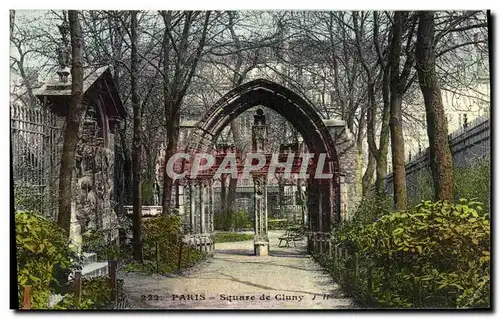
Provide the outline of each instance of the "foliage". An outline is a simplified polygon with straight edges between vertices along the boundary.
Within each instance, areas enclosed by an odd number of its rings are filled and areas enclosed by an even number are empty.
[[[335,234],[336,243],[349,250],[351,256],[357,253],[359,257],[358,266],[366,276],[368,267],[373,269],[373,291],[367,292],[367,277],[362,275],[357,279],[358,285],[350,290],[362,301],[373,297],[378,307],[407,307],[450,308],[489,307],[490,265],[490,227],[489,216],[482,213],[483,205],[479,202],[462,199],[456,205],[440,202],[423,202],[410,211],[385,214],[375,221],[365,220],[361,223],[354,219],[342,226]],[[348,271],[338,272],[345,282]]]
[[[360,245],[354,240],[357,239],[356,234],[358,234],[364,226],[373,222],[385,215],[390,214],[393,206],[391,198],[388,196],[377,196],[372,198],[363,198],[359,206],[356,214],[349,220],[344,222],[338,233],[336,233],[337,238],[343,245],[347,246]],[[353,242],[352,242],[347,239],[353,239]]]
[[[192,266],[204,258],[204,254],[195,248],[185,244],[182,240],[180,216],[176,215],[170,215],[166,216],[153,217],[143,220],[143,252],[144,260],[142,264],[135,262],[128,263],[125,267],[125,271],[136,271],[150,273],[170,273],[179,271]]]
[[[60,310],[79,310],[94,309],[93,307],[93,303],[91,299],[83,298],[82,297],[80,301],[77,305],[74,298],[74,296],[72,293],[67,293],[69,294],[64,295],[63,299],[55,305],[49,309]]]
[[[77,255],[75,251],[70,248],[70,244],[67,236],[60,227],[53,222],[47,219],[28,212],[17,212],[15,215],[16,239],[16,250],[18,282],[18,300],[22,306],[23,287],[28,285],[32,286],[32,307],[39,309],[47,308],[50,294],[51,294],[51,288],[59,286],[59,277],[67,276],[77,260]]]
[[[454,184],[454,196],[455,200],[462,198],[474,199],[480,202],[484,203],[484,212],[489,212],[491,194],[490,191],[491,166],[489,157],[475,161],[471,166],[455,167],[453,172]],[[430,171],[425,169],[417,172],[416,185],[412,185],[411,189],[409,193],[411,203],[416,205],[422,201],[432,199],[434,195],[433,183]]]
[[[278,230],[285,229],[287,224],[287,220],[285,219],[274,219],[270,218],[269,220],[268,218],[268,229],[271,230]]]
[[[51,217],[48,213],[50,200],[46,193],[40,192],[41,188],[37,187],[19,186],[15,186],[14,191],[14,203],[16,211],[40,212],[44,212],[44,217]],[[49,197],[53,195],[51,194]]]
[[[465,198],[472,198],[484,204],[484,213],[490,213],[490,201],[491,195],[490,191],[491,165],[489,157],[474,162],[471,166],[467,166],[454,168],[454,199]]]
[[[214,225],[216,230],[232,231],[252,228],[252,222],[247,213],[243,210],[234,211],[232,210],[228,210],[221,212],[214,214]]]
[[[127,247],[121,247],[117,245],[114,241],[109,241],[109,235],[112,230],[106,229],[100,229],[98,230],[89,230],[82,234],[82,250],[88,252],[95,252],[99,260],[103,261],[112,260],[121,260],[128,257],[124,255],[130,252],[125,249]]]
[[[416,172],[416,183],[409,183],[408,187],[409,197],[409,201],[410,205],[414,206],[423,201],[432,199],[434,196],[434,189],[432,177],[429,167]]]
[[[74,292],[71,292],[64,295],[63,299],[50,309],[67,310],[99,309],[109,309],[112,305],[112,291],[109,286],[109,279],[106,275],[102,277],[86,278],[82,277],[82,283],[80,301],[77,305],[75,301]],[[73,285],[72,280],[68,285]]]
[[[107,276],[102,276],[104,277],[85,278],[82,279],[82,289],[81,300],[92,300],[92,309],[103,309],[107,308],[111,305],[112,299],[112,290],[109,286],[109,280]]]
[[[214,239],[216,244],[217,243],[230,242],[245,241],[254,239],[254,235],[252,234],[241,233],[229,232],[217,232]]]
[[[154,201],[155,190],[154,186],[154,182],[149,180],[144,180],[141,184],[141,192],[143,203],[143,205],[153,205]]]

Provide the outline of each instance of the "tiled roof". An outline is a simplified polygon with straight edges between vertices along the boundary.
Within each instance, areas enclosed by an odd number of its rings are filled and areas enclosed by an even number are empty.
[[[40,88],[34,91],[35,96],[50,96],[61,95],[59,96],[71,95],[71,74],[68,77],[68,82],[62,83],[56,78],[49,82],[45,84]],[[84,73],[83,92],[86,92],[95,82],[109,67],[108,66],[104,66],[96,69],[94,68],[85,68]]]

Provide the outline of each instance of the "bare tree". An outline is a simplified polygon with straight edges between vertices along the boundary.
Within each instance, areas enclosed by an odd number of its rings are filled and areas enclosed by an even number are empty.
[[[83,101],[83,76],[82,53],[82,46],[83,40],[79,20],[79,12],[74,10],[69,10],[68,13],[71,41],[72,53],[72,59],[71,76],[72,80],[71,87],[71,99],[67,116],[66,121],[59,179],[59,206],[57,223],[69,236],[70,228],[72,192],[72,183],[73,169],[76,147],[79,140],[79,133],[82,120],[86,112],[87,106]]]
[[[133,228],[134,250],[134,259],[141,263],[143,258],[142,249],[141,225],[142,223],[142,205],[141,182],[141,162],[142,148],[141,133],[142,129],[141,124],[142,117],[141,112],[141,106],[139,100],[137,82],[138,71],[137,50],[138,37],[137,34],[137,11],[130,11],[131,22],[130,26],[131,40],[131,98],[133,110],[133,137],[132,160],[132,188],[133,210]]]
[[[429,140],[429,158],[432,176],[434,183],[434,200],[444,200],[450,202],[453,200],[453,170],[452,157],[448,140],[448,127],[447,120],[445,115],[440,86],[435,70],[436,56],[435,21],[434,19],[435,13],[432,11],[423,11],[418,14],[419,18],[416,47],[416,69],[418,73],[419,83],[424,99],[426,112],[427,128],[427,133]]]
[[[167,172],[167,166],[168,160],[174,153],[177,149],[179,135],[180,119],[180,110],[182,102],[195,71],[204,47],[210,18],[210,11],[206,12],[199,40],[195,48],[193,54],[189,54],[189,41],[195,18],[199,15],[199,12],[182,12],[177,20],[173,21],[172,13],[168,11],[159,12],[163,18],[165,29],[163,44],[164,59],[163,76],[164,86],[163,90],[164,96],[164,106],[166,121],[166,130],[167,144],[165,152],[163,179],[163,193],[162,200],[163,214],[168,214],[170,210],[173,183],[172,179]],[[175,41],[170,41],[176,36],[172,29],[174,25],[180,24],[182,21],[183,25],[179,38]],[[171,61],[170,52],[174,50],[173,61]],[[171,72],[170,66],[169,62],[173,62],[174,68]]]
[[[409,25],[405,50],[406,59],[402,70],[400,70],[400,63],[402,52],[402,44],[405,28],[408,23],[409,12],[397,11],[394,13],[390,51],[390,70],[391,74],[390,79],[390,123],[392,161],[394,177],[393,176],[394,190],[394,202],[397,210],[406,210],[408,202],[408,198],[406,182],[405,159],[405,148],[403,132],[403,125],[402,108],[403,96],[407,89],[409,78],[414,62],[414,55],[412,51],[412,44],[413,34],[416,23],[416,16],[412,15]]]

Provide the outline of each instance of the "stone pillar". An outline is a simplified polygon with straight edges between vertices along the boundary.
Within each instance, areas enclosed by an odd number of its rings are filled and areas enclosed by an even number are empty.
[[[359,160],[356,147],[356,140],[354,135],[346,126],[345,121],[329,120],[324,120],[325,125],[327,126],[331,136],[335,142],[336,152],[337,150],[340,171],[338,172],[344,177],[340,181],[340,194],[338,194],[340,201],[340,214],[338,214],[344,218],[341,219],[349,219],[356,211],[361,201],[360,183],[357,180],[357,174],[359,174],[359,168],[358,164]]]
[[[267,187],[264,187],[264,210],[265,230],[266,236],[268,232],[268,211],[267,207],[268,199],[267,194],[268,196]]]
[[[210,181],[208,186],[209,196],[208,200],[209,200],[208,210],[209,214],[207,228],[210,233],[214,233],[214,194],[213,181]]]
[[[177,207],[179,215],[183,217],[181,218],[184,218],[185,212],[185,197],[184,186],[182,185],[177,185]]]
[[[266,188],[265,177],[261,176],[253,177],[254,183],[254,203],[255,225],[254,251],[256,256],[267,256],[269,253],[269,241],[267,227],[267,217],[266,200],[267,194]]]
[[[323,201],[323,192],[321,191],[319,191],[318,196],[318,216],[317,214],[318,222],[317,226],[318,225],[317,230],[321,232],[323,231],[323,220],[324,216]]]
[[[189,184],[190,192],[190,233],[192,234],[196,233],[196,217],[195,219],[196,211],[196,187],[192,182]]]
[[[70,230],[70,234],[69,236],[71,244],[78,254],[79,256],[82,252],[82,245],[81,226],[77,218],[76,209],[76,202],[72,200],[71,207],[71,213]]]
[[[206,232],[205,213],[205,201],[206,203],[205,196],[205,185],[202,183],[200,183],[199,188],[199,211],[200,217],[199,221],[200,225],[200,233],[203,234]]]

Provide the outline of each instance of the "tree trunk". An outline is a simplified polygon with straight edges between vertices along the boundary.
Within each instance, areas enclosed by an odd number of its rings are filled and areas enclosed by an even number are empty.
[[[393,169],[394,197],[395,208],[398,210],[406,210],[408,201],[407,197],[406,178],[404,155],[404,140],[402,122],[402,100],[400,70],[399,72],[401,49],[401,42],[403,31],[403,27],[406,13],[397,10],[394,15],[394,22],[392,30],[392,35],[390,51],[391,81],[390,84],[391,89],[390,100],[390,119],[389,123],[391,136],[392,161]]]
[[[390,69],[390,65],[382,53],[379,41],[379,30],[378,13],[373,11],[374,24],[373,25],[373,36],[375,49],[378,57],[378,62],[382,76],[381,91],[382,89],[383,109],[381,115],[381,126],[378,150],[375,144],[374,133],[374,128],[376,117],[376,105],[372,104],[371,127],[372,134],[369,138],[369,145],[371,150],[373,147],[376,163],[376,168],[375,191],[377,196],[385,196],[385,178],[387,174],[387,161],[390,133],[390,82],[391,78]],[[371,97],[373,103],[375,100],[374,93]]]
[[[165,155],[164,167],[163,196],[162,200],[163,214],[168,215],[170,212],[171,202],[173,183],[173,179],[169,175],[167,171],[167,167],[168,159],[173,156],[177,149],[178,141],[179,129],[179,125],[180,119],[178,110],[175,111],[176,114],[171,114],[169,123],[167,123],[167,135],[168,141],[166,150]],[[171,109],[179,107],[172,105]]]
[[[57,223],[69,236],[71,217],[72,183],[74,161],[76,149],[79,139],[80,128],[85,114],[87,106],[83,102],[83,76],[82,53],[82,36],[78,16],[78,11],[72,10],[68,10],[70,29],[72,52],[72,63],[71,74],[72,78],[71,91],[71,99],[67,116],[66,121],[59,179],[59,209]]]
[[[10,10],[10,36],[12,37],[13,32],[15,24],[15,10]]]
[[[132,166],[131,161],[132,163],[129,147],[130,146],[127,142],[125,137],[127,121],[124,122],[124,127],[119,130],[120,139],[121,147],[123,154],[123,187],[125,190],[123,193],[124,198],[122,199],[126,206],[131,204],[131,198],[130,193],[128,190],[132,189]]]
[[[363,180],[364,178],[362,170],[363,170],[363,146],[364,128],[366,125],[366,120],[365,113],[367,108],[365,104],[361,109],[361,112],[358,126],[357,139],[356,144],[357,152],[358,164],[356,168],[356,188],[359,193],[364,193]],[[373,171],[372,174],[373,176]]]
[[[362,193],[363,197],[368,197],[372,195],[371,192],[371,188],[373,184],[373,178],[376,166],[376,161],[374,156],[369,151],[368,158],[368,164],[362,179]]]
[[[134,251],[134,260],[142,263],[143,259],[141,230],[142,224],[142,205],[141,182],[141,155],[142,151],[141,132],[141,108],[139,100],[137,84],[138,70],[137,45],[137,11],[130,11],[131,17],[131,99],[133,111],[133,133],[132,166],[132,191],[133,213],[133,229]]]
[[[232,175],[229,175],[229,185],[227,189],[227,192],[225,200],[225,207],[227,211],[232,211],[234,208],[236,196],[237,184],[237,179],[233,178]],[[243,143],[241,135],[239,129],[239,120],[235,119],[230,123],[232,135],[233,135],[233,139],[236,149],[240,149],[243,157],[244,152],[243,147]]]
[[[426,113],[427,131],[429,142],[429,152],[430,166],[434,184],[434,200],[440,200],[452,202],[453,198],[453,192],[452,157],[448,141],[448,132],[447,121],[444,110],[440,88],[435,69],[435,61],[436,57],[435,46],[435,31],[434,12],[430,11],[424,11],[419,13],[419,22],[417,34],[416,51],[416,68],[418,75],[420,87],[424,98]]]
[[[402,114],[401,109],[402,101],[402,97],[395,94],[395,96],[391,97],[391,113],[390,124],[391,140],[392,160],[393,172],[394,194],[394,201],[396,210],[406,210],[407,206],[407,199],[406,176],[404,154],[404,139],[402,125]]]
[[[171,32],[171,11],[162,11],[161,13],[165,26],[165,32],[163,40],[163,49],[164,53],[163,66],[163,79],[164,83],[163,88],[165,117],[167,121],[167,146],[165,152],[165,158],[163,170],[163,191],[162,202],[163,214],[166,215],[170,213],[171,200],[172,194],[173,180],[168,174],[166,169],[169,158],[177,151],[180,125],[180,110],[182,102],[195,71],[205,44],[210,15],[210,11],[206,11],[201,37],[199,42],[192,62],[188,64],[189,56],[187,50],[190,37],[190,30],[193,24],[193,18],[199,13],[190,11],[185,13],[183,30],[180,36],[180,42],[177,48],[173,76],[173,80],[169,82],[169,42],[170,36],[174,36]]]
[[[222,213],[226,211],[226,200],[227,192],[226,188],[227,174],[222,174],[221,177],[221,182],[220,201],[220,209],[219,213]]]

